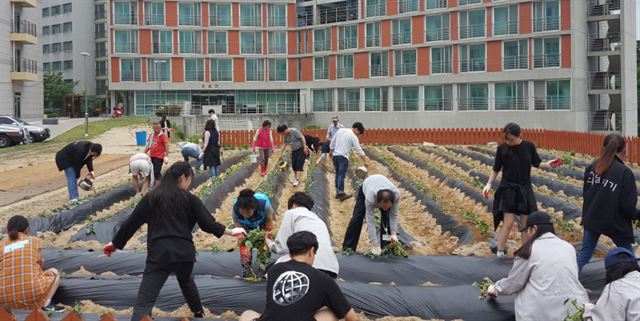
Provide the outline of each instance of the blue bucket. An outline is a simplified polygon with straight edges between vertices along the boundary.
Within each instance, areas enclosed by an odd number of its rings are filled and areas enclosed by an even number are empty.
[[[145,146],[146,144],[147,132],[145,131],[137,131],[136,134],[136,144],[139,146]]]

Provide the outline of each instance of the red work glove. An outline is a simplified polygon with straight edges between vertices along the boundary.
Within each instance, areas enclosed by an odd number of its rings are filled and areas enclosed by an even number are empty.
[[[242,244],[239,248],[242,263],[247,264],[249,263],[250,259],[251,253],[248,247],[243,245]]]
[[[110,257],[112,253],[116,251],[117,249],[111,242],[106,245],[105,245],[103,249],[104,255],[107,255],[105,256]]]
[[[557,158],[550,162],[549,166],[553,169],[554,169],[562,165],[563,163],[562,159],[561,158]]]

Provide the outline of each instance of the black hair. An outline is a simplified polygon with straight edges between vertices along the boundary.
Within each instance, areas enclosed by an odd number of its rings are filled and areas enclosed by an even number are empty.
[[[604,138],[602,151],[600,157],[596,160],[594,168],[595,173],[599,176],[602,176],[609,168],[614,161],[617,153],[623,152],[626,148],[626,143],[624,139],[621,135],[617,134],[610,134]]]
[[[244,189],[242,190],[241,190],[237,199],[237,201],[236,205],[238,208],[245,209],[253,209],[253,210],[257,209],[259,204],[257,199],[254,196],[255,192],[251,189]]]
[[[508,134],[510,134],[516,137],[520,137],[521,133],[521,128],[518,124],[511,122],[513,123],[509,123],[504,127],[503,132],[505,136]]]
[[[358,130],[360,134],[364,134],[365,130],[365,129],[362,123],[360,122],[355,122],[354,124],[353,122],[352,128],[356,129]]]
[[[210,119],[206,122],[205,126],[205,130],[214,130],[216,129],[215,122],[214,120]]]
[[[535,234],[526,241],[514,254],[525,259],[529,259],[531,255],[532,246],[535,240],[536,240],[541,236],[547,233],[551,233],[556,234],[553,224],[541,224],[532,226],[537,226],[537,230]]]
[[[294,204],[300,206],[304,207],[310,210],[312,209],[314,205],[314,201],[313,200],[307,193],[301,192],[296,192],[289,198],[288,203],[288,209],[292,208]]]
[[[27,219],[23,216],[19,215],[15,215],[8,220],[7,227],[7,232],[10,240],[14,241],[18,239],[18,233],[24,233],[29,227],[29,223]]]
[[[263,120],[262,127],[269,127],[271,126],[271,122],[269,120],[265,120],[264,122]]]
[[[214,109],[210,109],[209,108],[208,113],[214,113],[215,115],[215,110]]]
[[[187,162],[179,161],[170,166],[169,168],[163,176],[157,188],[156,188],[150,192],[150,203],[152,208],[157,209],[165,213],[172,213],[184,210],[186,208],[190,208],[190,193],[187,191],[182,189],[178,186],[179,182],[179,178],[183,176],[188,177],[193,177],[194,173],[192,168]]]
[[[636,263],[629,262],[627,263],[621,263],[610,266],[606,268],[606,284],[613,282],[622,278],[630,272],[636,271],[640,272],[640,266]],[[627,260],[631,259],[633,258],[626,253],[620,253],[616,255],[616,259]]]
[[[394,205],[395,199],[395,195],[393,191],[389,189],[382,189],[377,192],[376,197],[376,203],[386,202],[390,202]]]
[[[288,129],[288,126],[286,124],[282,124],[277,127],[277,133],[282,133]]]
[[[152,124],[152,126],[155,125],[161,125],[160,121],[154,121]]]
[[[165,112],[161,117],[160,123],[164,123],[167,119],[167,115]]]
[[[317,251],[319,246],[317,238],[314,234],[308,231],[300,231],[292,234],[287,240],[287,246],[289,250],[289,255],[294,256],[306,253],[313,248],[315,254]]]
[[[90,148],[90,152],[94,152],[96,153],[96,157],[101,155],[102,149],[102,145],[97,143],[91,143]]]

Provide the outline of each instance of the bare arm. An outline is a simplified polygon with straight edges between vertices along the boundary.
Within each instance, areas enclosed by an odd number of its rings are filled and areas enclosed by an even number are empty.
[[[358,318],[356,314],[353,309],[351,309],[344,318],[345,321],[358,321]]]
[[[493,185],[494,182],[498,174],[498,172],[494,171],[492,171],[492,172],[487,183],[487,185]]]
[[[144,195],[149,189],[150,183],[150,176],[147,176],[145,179],[145,180],[142,187],[141,191]],[[152,175],[151,173],[150,175]]]
[[[136,193],[140,193],[141,191],[141,189],[138,178],[138,175],[132,175],[132,184]]]
[[[210,139],[210,134],[207,130],[204,134],[203,143],[202,148],[201,148],[203,151],[206,150],[207,147]]]

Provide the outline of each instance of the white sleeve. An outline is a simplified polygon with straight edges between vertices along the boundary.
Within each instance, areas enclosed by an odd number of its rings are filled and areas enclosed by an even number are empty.
[[[280,254],[282,255],[290,253],[286,244],[288,238],[293,234],[294,230],[294,226],[293,215],[289,211],[285,213],[278,232],[276,237],[271,251],[276,254]]]
[[[511,295],[520,291],[524,288],[528,281],[531,273],[533,269],[533,265],[529,264],[529,260],[516,256],[512,267],[507,278],[504,278],[495,283],[495,289],[499,295]]]
[[[369,204],[365,199],[365,212],[366,210],[365,217],[370,241],[373,246],[380,246],[380,242],[375,220],[374,204]]]

